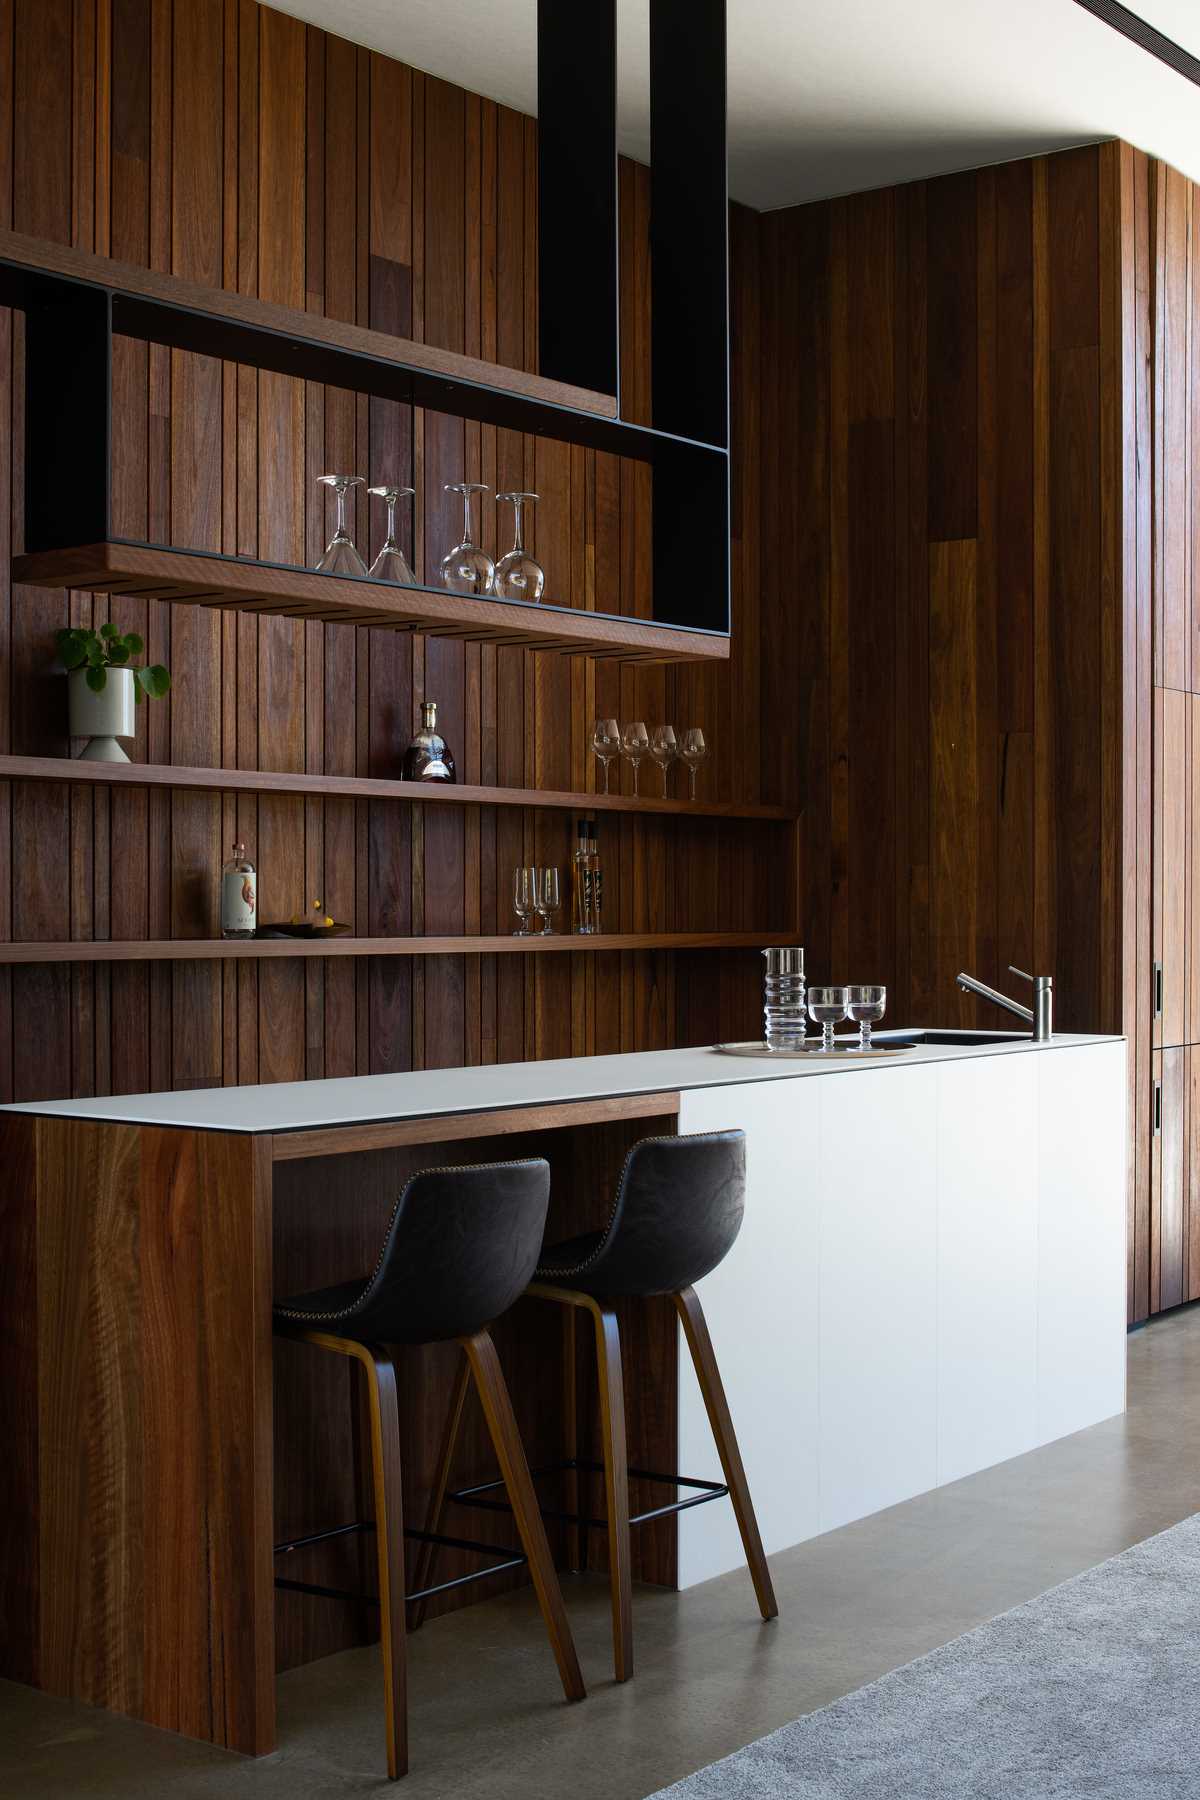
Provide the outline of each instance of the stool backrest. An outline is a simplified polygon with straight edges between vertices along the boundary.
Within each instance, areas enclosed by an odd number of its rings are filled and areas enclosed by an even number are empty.
[[[608,1225],[586,1268],[588,1290],[617,1296],[675,1292],[698,1281],[722,1261],[738,1236],[743,1218],[746,1184],[745,1136],[741,1129],[645,1139],[634,1146],[627,1158]]]
[[[411,1176],[398,1197],[376,1268],[362,1296],[341,1318],[354,1336],[389,1343],[420,1343],[472,1335],[507,1310],[521,1294],[533,1274],[544,1232],[550,1189],[550,1168],[545,1158],[430,1169]]]

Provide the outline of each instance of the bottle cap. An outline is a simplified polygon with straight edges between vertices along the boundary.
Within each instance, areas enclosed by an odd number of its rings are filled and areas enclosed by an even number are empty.
[[[436,723],[437,701],[423,700],[421,704],[422,726],[427,729],[431,729]]]

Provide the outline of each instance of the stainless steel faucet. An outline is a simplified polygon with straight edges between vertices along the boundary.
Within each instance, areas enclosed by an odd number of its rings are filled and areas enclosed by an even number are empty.
[[[964,991],[971,992],[1031,1023],[1033,1042],[1045,1042],[1052,1038],[1052,1016],[1053,982],[1050,976],[1032,976],[1010,964],[1009,971],[1032,983],[1034,990],[1034,1005],[1031,1009],[966,973],[959,973],[956,984]]]

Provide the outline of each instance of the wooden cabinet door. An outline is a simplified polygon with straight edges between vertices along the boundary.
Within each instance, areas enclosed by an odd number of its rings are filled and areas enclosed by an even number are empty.
[[[1155,1052],[1152,1058],[1154,1089],[1150,1100],[1154,1109],[1152,1148],[1150,1307],[1152,1313],[1178,1305],[1187,1297],[1186,1223],[1189,1180],[1190,1052],[1180,1047]]]
[[[1174,689],[1154,689],[1153,955],[1156,966],[1153,1039],[1155,1048],[1180,1046],[1188,1041],[1192,1006],[1189,991],[1189,926],[1191,882],[1190,854],[1194,835],[1189,824],[1192,804],[1190,753],[1193,697]]]

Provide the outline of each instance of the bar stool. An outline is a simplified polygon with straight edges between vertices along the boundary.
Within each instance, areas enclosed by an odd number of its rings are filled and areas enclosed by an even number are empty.
[[[361,1279],[287,1298],[274,1307],[275,1332],[359,1361],[367,1375],[386,1712],[388,1774],[394,1779],[407,1771],[405,1605],[438,1589],[405,1594],[404,1537],[416,1538],[430,1551],[429,1533],[403,1530],[397,1379],[390,1346],[457,1340],[466,1354],[457,1389],[459,1417],[469,1376],[474,1378],[525,1555],[457,1538],[443,1541],[501,1559],[500,1569],[528,1563],[566,1696],[582,1700],[585,1690],[562,1597],[508,1392],[488,1325],[514,1303],[533,1273],[545,1224],[551,1178],[545,1159],[426,1170],[412,1177],[399,1194],[374,1271]],[[357,1521],[279,1544],[276,1555],[350,1532],[372,1529],[370,1522]],[[359,1601],[366,1597],[280,1578],[277,1587]],[[498,1572],[495,1566],[477,1571],[469,1580]]]
[[[591,1314],[596,1346],[607,1520],[594,1522],[574,1512],[546,1513],[575,1525],[607,1524],[616,1680],[626,1681],[633,1671],[630,1526],[728,1496],[732,1501],[762,1619],[776,1618],[778,1609],[742,1461],[704,1314],[693,1285],[722,1262],[740,1232],[745,1202],[745,1138],[740,1130],[643,1139],[627,1157],[605,1229],[544,1247],[528,1294],[564,1305],[567,1434],[573,1440],[577,1427],[575,1384],[575,1311]],[[620,1334],[614,1300],[670,1295],[683,1327],[725,1477],[724,1485],[677,1475],[628,1469]],[[630,1517],[629,1475],[692,1490],[688,1498]],[[498,1481],[449,1492],[449,1458],[445,1459],[439,1489],[450,1502],[499,1509],[504,1504],[485,1497]],[[577,1442],[569,1442],[567,1460],[554,1468],[576,1482],[578,1472],[597,1472],[600,1466],[579,1458]],[[441,1524],[440,1502],[429,1514]]]

